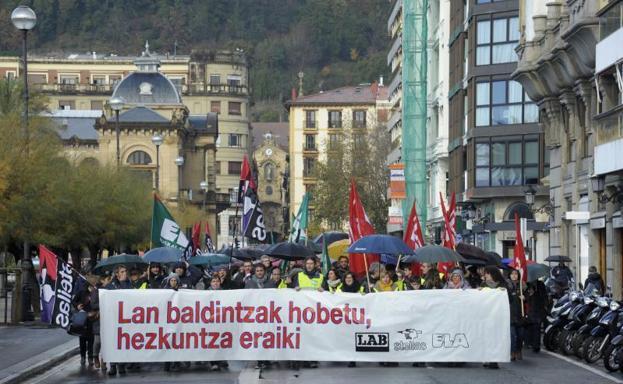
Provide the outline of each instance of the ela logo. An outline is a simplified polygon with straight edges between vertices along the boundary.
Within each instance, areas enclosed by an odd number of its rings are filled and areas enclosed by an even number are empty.
[[[184,248],[188,245],[188,241],[184,235],[181,231],[179,226],[173,221],[169,219],[165,218],[163,222],[160,235],[162,243],[170,246],[180,248]]]
[[[389,333],[374,333],[371,332],[367,333],[355,333],[355,344],[357,352],[389,352]]]
[[[467,338],[464,333],[458,333],[453,335],[446,333],[434,333],[432,339],[432,346],[435,348],[459,348],[457,347],[469,348],[469,344]]]

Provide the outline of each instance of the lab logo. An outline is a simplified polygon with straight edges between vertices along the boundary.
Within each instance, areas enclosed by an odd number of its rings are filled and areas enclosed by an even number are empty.
[[[355,333],[355,346],[356,352],[389,352],[389,333],[383,333],[365,332],[363,333]]]
[[[464,333],[457,333],[453,335],[449,333],[434,333],[432,339],[432,344],[433,348],[457,348],[461,347],[464,348],[469,348],[468,339]]]
[[[427,349],[427,345],[426,342],[420,341],[417,340],[423,331],[410,328],[404,330],[398,331],[396,332],[401,335],[398,341],[394,342],[393,347],[394,351],[422,351]]]

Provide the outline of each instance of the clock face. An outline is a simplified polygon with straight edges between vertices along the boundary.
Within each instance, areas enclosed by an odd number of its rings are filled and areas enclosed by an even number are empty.
[[[265,151],[265,153],[267,156],[271,156],[273,152],[271,148],[267,148]]]

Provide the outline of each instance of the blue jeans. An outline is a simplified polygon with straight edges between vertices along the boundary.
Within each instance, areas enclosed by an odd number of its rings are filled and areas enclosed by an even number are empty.
[[[511,324],[510,330],[511,336],[511,352],[517,352],[521,351],[523,343],[523,329],[524,328],[519,325],[515,325]]]

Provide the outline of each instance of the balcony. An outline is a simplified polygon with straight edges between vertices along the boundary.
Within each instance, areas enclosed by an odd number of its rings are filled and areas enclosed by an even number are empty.
[[[611,110],[596,116],[594,118],[598,125],[597,132],[597,140],[594,152],[594,173],[599,175],[621,170],[623,169],[623,159],[620,155],[623,151],[623,105],[619,105]]]
[[[331,129],[342,129],[343,125],[342,126],[342,121],[328,121],[328,128]]]
[[[201,83],[193,83],[181,86],[183,95],[213,95],[236,96],[248,96],[248,90],[245,85],[239,85],[222,83],[220,84],[214,84],[199,82]]]
[[[315,120],[304,120],[303,123],[303,129],[306,130],[311,130],[316,131],[318,128],[318,122]]]
[[[403,0],[397,0],[394,5],[392,9],[392,11],[388,19],[387,27],[388,29],[388,33],[392,33],[392,27],[397,18],[400,14],[402,9],[403,4]]]
[[[401,48],[402,46],[402,34],[398,34],[394,40],[392,47],[391,47],[387,56],[387,65],[389,66],[395,56]]]
[[[40,83],[38,84],[30,84],[33,90],[46,94],[76,95],[84,94],[85,95],[111,95],[115,85],[109,84],[44,84]]]
[[[366,129],[367,127],[366,121],[356,120],[355,119],[352,123],[353,130],[354,129]]]
[[[597,44],[596,48],[595,67],[595,72],[599,73],[623,60],[623,53],[620,48],[621,42],[623,42],[623,18],[621,14],[623,11],[623,3],[619,2],[609,7],[604,10],[600,11],[600,40]]]

